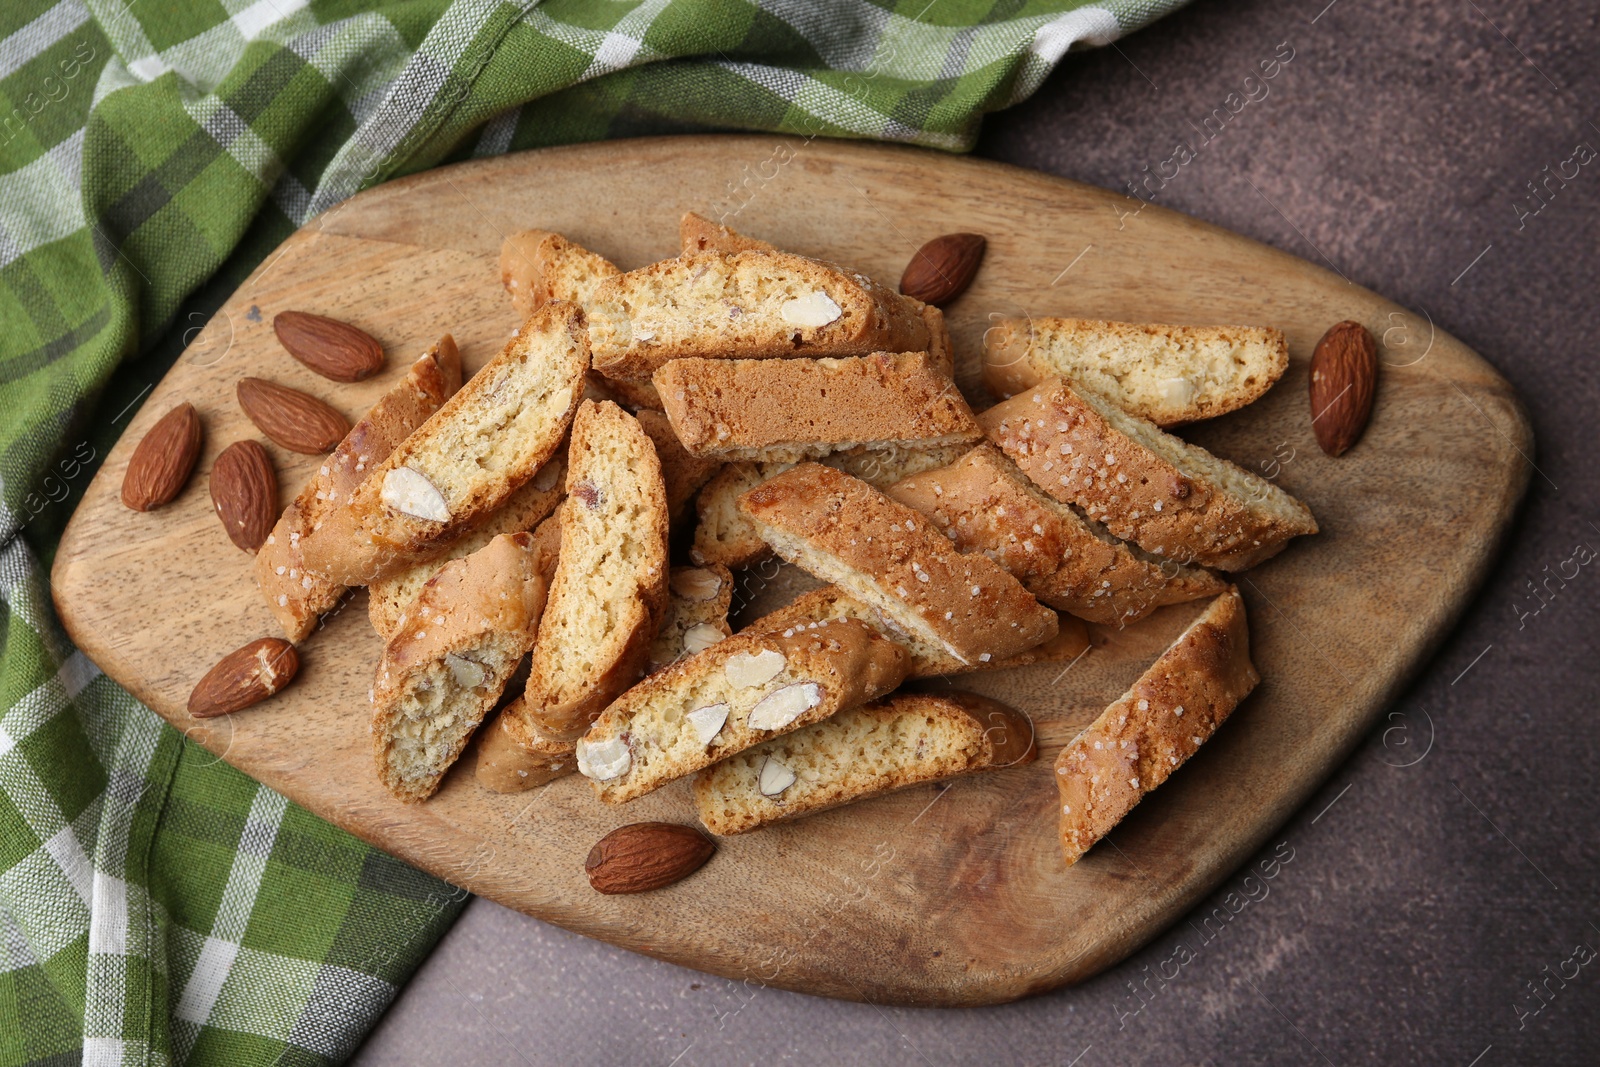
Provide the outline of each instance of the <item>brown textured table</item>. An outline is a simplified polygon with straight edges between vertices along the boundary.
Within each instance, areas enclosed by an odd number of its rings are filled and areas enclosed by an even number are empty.
[[[1030,103],[989,120],[979,154],[1118,189],[1160,165],[1284,41],[1294,54],[1264,99],[1248,104],[1158,191],[1157,201],[1324,264],[1430,318],[1497,364],[1529,407],[1539,445],[1531,487],[1503,558],[1464,621],[1392,714],[1263,853],[1193,914],[1122,965],[1080,987],[994,1010],[922,1011],[829,1001],[739,985],[629,954],[476,900],[385,1017],[355,1060],[364,1064],[1074,1063],[1079,1064],[1590,1064],[1600,1035],[1600,966],[1579,966],[1581,944],[1600,951],[1600,837],[1593,818],[1600,677],[1600,466],[1594,459],[1600,321],[1600,158],[1578,166],[1573,149],[1600,143],[1600,14],[1578,0],[1476,0],[1424,6],[1392,0],[1202,2],[1111,49],[1070,58]],[[1568,179],[1528,190],[1567,161]]]

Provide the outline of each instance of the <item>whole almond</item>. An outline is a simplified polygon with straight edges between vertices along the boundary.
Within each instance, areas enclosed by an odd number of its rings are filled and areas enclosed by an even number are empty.
[[[935,238],[922,246],[907,265],[900,283],[900,293],[930,304],[941,305],[953,300],[966,290],[971,283],[985,253],[986,239],[980,235],[969,233],[954,233]]]
[[[371,336],[357,327],[328,317],[299,311],[285,311],[276,315],[273,321],[274,331],[280,343],[292,356],[314,371],[332,380],[346,383],[361,381],[382,368],[384,357],[382,346]]]
[[[1310,396],[1313,430],[1320,446],[1329,456],[1339,456],[1355,444],[1367,424],[1373,403],[1378,366],[1375,342],[1367,328],[1358,322],[1346,320],[1331,327],[1316,345],[1311,363]]]
[[[294,679],[300,666],[298,655],[293,645],[281,638],[267,637],[255,640],[222,658],[196,685],[189,698],[188,709],[191,715],[202,718],[231,713],[258,703],[280,690]]]
[[[350,430],[350,424],[342,414],[316,397],[263,379],[245,378],[237,382],[236,393],[242,409],[261,432],[275,443],[288,450],[306,454],[320,455],[331,451]]]
[[[210,493],[215,510],[229,537],[241,549],[252,554],[257,552],[273,528],[277,513],[277,479],[268,454],[264,447],[254,440],[244,440],[231,444],[216,459],[210,474]]]
[[[185,402],[174,407],[153,425],[136,447],[125,473],[120,497],[126,506],[137,511],[150,511],[173,500],[185,485],[198,458],[202,435],[200,419],[192,404]]]
[[[584,865],[592,887],[602,894],[623,894],[645,892],[672,884],[690,875],[710,859],[715,851],[713,842],[693,827],[669,823],[649,822],[628,825],[608,833],[590,851]]]

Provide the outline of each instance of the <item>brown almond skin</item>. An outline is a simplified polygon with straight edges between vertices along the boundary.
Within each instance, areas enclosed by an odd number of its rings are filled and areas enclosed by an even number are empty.
[[[935,238],[922,246],[907,265],[900,283],[901,293],[929,304],[942,305],[954,300],[966,290],[972,281],[985,253],[986,239],[981,235],[969,233],[954,233]]]
[[[183,402],[171,409],[150,429],[136,447],[125,474],[120,495],[123,503],[133,511],[149,511],[168,503],[178,495],[186,484],[198,458],[202,439],[202,425],[193,404]]]
[[[274,331],[280,343],[292,356],[317,373],[335,381],[349,383],[363,380],[382,368],[384,357],[382,346],[371,336],[357,327],[329,317],[298,311],[284,311],[275,316],[273,321]]]
[[[693,873],[708,861],[716,850],[716,844],[693,827],[659,822],[630,824],[608,833],[590,850],[585,866],[591,886],[600,893],[611,895],[645,892],[671,885]]]
[[[237,711],[260,702],[280,690],[294,679],[300,666],[299,657],[293,645],[281,638],[265,637],[251,642],[224,657],[204,676],[191,693],[188,703],[189,714],[201,718],[212,717]]]
[[[322,455],[332,451],[350,430],[350,423],[342,414],[316,397],[263,379],[243,378],[237,383],[236,392],[241,407],[252,422],[266,437],[283,448],[303,454]]]
[[[1369,330],[1359,322],[1348,320],[1330,327],[1316,346],[1311,363],[1310,398],[1313,431],[1322,450],[1330,456],[1341,456],[1360,439],[1369,418],[1374,398],[1378,364],[1375,341]]]
[[[252,554],[257,553],[276,522],[278,488],[276,476],[269,456],[264,447],[254,440],[243,440],[231,444],[217,457],[210,474],[210,493],[214,508],[230,539],[241,549]]]

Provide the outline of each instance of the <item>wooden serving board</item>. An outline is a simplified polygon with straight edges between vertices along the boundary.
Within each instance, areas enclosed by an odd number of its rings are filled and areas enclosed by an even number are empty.
[[[902,1004],[967,1005],[1001,1002],[1086,978],[1137,948],[1198,901],[1252,854],[1334,768],[1442,638],[1480,580],[1527,481],[1531,431],[1507,383],[1479,357],[1417,316],[1314,265],[1196,221],[1097,189],[991,163],[890,147],[741,136],[633,140],[527,153],[440,169],[366,192],[305,226],[240,287],[150,397],[88,491],[63,540],[53,574],[56,603],[74,640],[103,670],[204,746],[328,820],[448,880],[548,922],[693,968],[812,993]],[[275,629],[241,555],[210,512],[206,474],[222,446],[256,434],[233,400],[236,379],[255,374],[311,391],[356,417],[443,331],[453,332],[473,370],[499,349],[517,321],[496,280],[501,238],[524,227],[557,230],[631,268],[676,252],[677,217],[692,208],[789,249],[850,264],[892,283],[924,240],[954,230],[987,235],[988,253],[973,289],[947,310],[969,398],[987,405],[975,370],[990,314],[1067,314],[1143,321],[1274,324],[1287,332],[1293,365],[1261,402],[1186,434],[1225,457],[1269,475],[1310,504],[1324,529],[1242,578],[1262,684],[1207,746],[1088,856],[1068,870],[1058,854],[1053,760],[1063,744],[1127,687],[1197,610],[1178,606],[1125,631],[1093,629],[1094,648],[1076,663],[970,677],[961,683],[1031,712],[1042,748],[1036,764],[901,794],[725,841],[708,867],[675,887],[636,897],[602,897],[587,886],[582,861],[598,837],[629,821],[695,819],[682,783],[620,809],[601,805],[580,778],[514,797],[487,793],[471,779],[471,752],[430,803],[406,807],[385,794],[370,767],[367,690],[380,649],[359,593],[304,645],[302,676],[274,700],[221,720],[193,721],[184,708],[193,684],[222,654]],[[1338,461],[1322,455],[1311,434],[1306,362],[1324,329],[1352,317],[1381,337],[1383,366],[1374,416],[1362,442]],[[193,401],[205,420],[205,449],[193,481],[176,503],[149,515],[122,508],[118,491],[134,443],[178,401]],[[324,313],[362,325],[387,347],[385,372],[363,384],[337,385],[312,375],[276,345],[270,320],[286,308]],[[783,602],[800,584],[771,566],[745,572],[741,595],[759,610]],[[286,501],[320,462],[271,447]]]

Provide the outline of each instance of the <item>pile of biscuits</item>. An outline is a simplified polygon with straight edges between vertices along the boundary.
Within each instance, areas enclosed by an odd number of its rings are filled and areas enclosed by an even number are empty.
[[[976,414],[952,381],[953,354],[941,311],[846,267],[788,253],[692,214],[683,218],[681,255],[628,272],[553,232],[515,234],[501,250],[502,282],[524,320],[502,352],[464,383],[456,344],[445,335],[350,432],[281,516],[255,558],[256,580],[290,642],[302,643],[350,587],[367,587],[372,624],[386,643],[370,692],[376,772],[398,799],[425,801],[476,735],[477,781],[495,792],[535,789],[576,771],[605,803],[622,804],[687,777],[701,820],[715,835],[737,834],[918,783],[1027,764],[1037,755],[1030,721],[1019,712],[977,695],[901,689],[905,681],[1075,658],[1089,648],[1084,622],[1124,626],[1174,602],[1211,602],[1122,698],[1068,745],[1056,762],[1063,853],[1071,864],[1201,745],[1256,683],[1242,601],[1228,578],[1318,528],[1308,509],[1276,486],[1166,431],[1243,406],[1264,394],[1288,365],[1283,334],[1267,328],[1136,325],[1065,318],[1010,322],[985,336],[985,384],[1004,400]],[[826,583],[735,633],[727,620],[736,572],[775,554]]]

